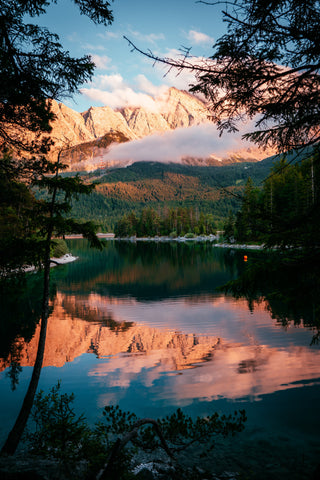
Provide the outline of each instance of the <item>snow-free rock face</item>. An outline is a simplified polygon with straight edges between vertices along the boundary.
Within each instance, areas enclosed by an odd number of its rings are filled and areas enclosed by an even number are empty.
[[[121,113],[127,122],[128,125],[132,132],[134,132],[137,136],[141,138],[147,135],[157,132],[170,130],[170,127],[167,122],[160,113],[148,111],[142,108],[128,108],[128,107],[121,110]]]
[[[52,109],[56,117],[52,125],[52,137],[56,143],[52,155],[54,156],[56,150],[73,147],[71,157],[67,150],[64,156],[64,161],[69,164],[72,170],[91,169],[92,165],[90,161],[94,150],[102,137],[111,136],[114,144],[115,133],[129,141],[138,139],[155,133],[164,132],[181,127],[187,127],[208,121],[208,112],[205,103],[189,93],[171,88],[160,97],[154,99],[150,96],[150,104],[154,107],[149,109],[141,107],[129,106],[115,110],[108,106],[98,107],[91,107],[83,113],[79,113],[60,103],[52,101]],[[92,152],[87,147],[85,156],[81,145],[92,141]],[[79,146],[79,153],[77,156],[77,150],[76,146]]]
[[[209,113],[204,102],[187,92],[178,90],[172,87],[163,95],[155,100],[154,105],[154,110],[152,111],[139,107],[127,107],[120,110],[130,129],[140,138],[150,134],[171,130],[181,127],[187,127],[208,121],[208,117]]]
[[[196,97],[187,92],[178,90],[175,88],[170,88],[168,92],[163,115],[171,129],[182,127],[187,127],[209,121],[208,120],[209,112],[204,102],[203,102]]]
[[[123,133],[128,139],[133,139],[137,137],[130,129],[125,119],[120,112],[116,112],[107,106],[103,107],[92,107],[87,111],[81,114],[85,122],[87,128],[95,139],[99,138],[110,132],[114,132],[115,131]]]
[[[112,144],[134,141],[152,135],[165,133],[173,130],[191,127],[209,122],[210,113],[205,102],[187,92],[172,87],[156,99],[150,96],[149,108],[138,106],[128,106],[114,110],[110,106],[92,107],[82,113],[77,112],[61,103],[52,102],[52,109],[56,119],[52,123],[51,135],[55,143],[50,153],[53,161],[57,156],[57,152],[63,150],[62,157],[64,163],[68,165],[70,170],[77,171],[92,170],[114,166],[124,166],[134,162],[130,156],[125,159],[110,158],[109,149]],[[256,161],[271,155],[273,151],[263,152],[256,147],[239,146],[238,152],[227,151],[217,157],[215,151],[207,158],[196,158],[187,155],[179,160],[190,165],[208,165],[225,163],[232,159],[236,162],[241,161]]]
[[[87,127],[83,115],[60,103],[53,101],[51,108],[56,117],[56,119],[52,125],[53,129],[51,135],[56,145],[63,146],[64,144],[68,145],[72,145],[93,140],[95,138],[91,131]]]
[[[150,97],[155,109],[150,110],[142,107],[125,107],[121,109],[114,110],[108,106],[100,107],[91,107],[83,113],[78,113],[60,103],[53,102],[52,107],[57,119],[52,123],[53,129],[52,135],[58,143],[60,139],[68,139],[72,145],[97,139],[111,132],[121,132],[130,140],[141,138],[147,135],[180,127],[186,127],[207,121],[209,113],[205,104],[194,96],[171,87],[166,94],[154,100]]]

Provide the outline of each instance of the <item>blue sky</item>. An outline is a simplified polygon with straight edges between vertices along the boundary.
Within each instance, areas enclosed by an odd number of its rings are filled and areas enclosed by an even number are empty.
[[[98,107],[107,105],[113,108],[120,108],[127,105],[134,106],[153,107],[149,96],[158,97],[170,86],[187,90],[189,85],[194,79],[193,75],[185,72],[177,77],[177,72],[173,71],[166,75],[168,69],[162,65],[153,62],[137,52],[133,52],[124,37],[128,37],[136,46],[145,51],[150,50],[158,56],[175,57],[181,54],[180,47],[191,47],[191,54],[197,59],[211,56],[213,43],[225,33],[227,25],[223,20],[222,5],[206,5],[195,0],[115,0],[112,4],[114,23],[108,27],[96,25],[86,17],[80,15],[79,10],[71,0],[57,0],[56,4],[50,5],[46,14],[36,19],[37,23],[58,34],[63,47],[75,58],[89,53],[97,66],[91,82],[79,87],[82,93],[70,98],[59,99],[66,105],[79,112],[83,112],[92,106]],[[256,157],[256,149],[247,150],[251,145],[241,139],[242,133],[252,129],[253,123],[241,125],[239,133],[218,135],[216,125],[210,122],[201,126],[193,126],[186,129],[178,129],[173,132],[160,133],[122,145],[115,145],[108,154],[108,159],[130,160],[180,161],[184,156],[189,155],[206,157],[212,154],[217,158],[227,158],[231,152],[246,150],[246,157]],[[259,154],[260,158],[273,152]]]
[[[73,56],[91,55],[97,67],[91,83],[81,87],[82,95],[76,95],[71,99],[61,99],[65,104],[80,112],[84,111],[90,107],[108,105],[115,108],[128,104],[144,104],[147,95],[158,95],[165,86],[174,86],[178,88],[187,89],[192,77],[186,74],[178,76],[173,72],[165,76],[166,71],[163,66],[158,65],[154,66],[152,62],[136,52],[131,52],[130,46],[123,37],[125,35],[143,50],[151,50],[157,55],[174,56],[180,54],[179,50],[182,46],[192,47],[191,54],[195,56],[209,56],[212,51],[213,42],[225,31],[226,25],[222,20],[221,6],[211,6],[198,3],[194,0],[163,0],[159,3],[148,0],[115,0],[112,4],[114,23],[108,27],[94,25],[87,17],[80,15],[77,7],[70,0],[58,0],[56,5],[52,5],[48,8],[47,13],[36,20],[51,31],[57,33],[64,48]]]

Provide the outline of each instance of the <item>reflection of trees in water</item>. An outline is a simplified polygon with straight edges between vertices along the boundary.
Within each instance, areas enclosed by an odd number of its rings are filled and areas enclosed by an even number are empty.
[[[0,356],[4,364],[9,364],[9,368],[5,374],[10,378],[12,390],[15,390],[19,382],[19,375],[22,370],[20,366],[21,354],[23,348],[23,344],[30,341],[35,332],[36,326],[39,322],[41,316],[42,302],[42,276],[38,274],[34,274],[19,283],[15,282],[6,284],[6,290],[1,292],[0,301],[0,309],[1,313],[0,324]],[[50,298],[53,299],[55,294],[55,287],[51,286]]]
[[[238,272],[238,260],[241,256],[240,252],[231,252],[226,249],[217,249],[209,242],[198,243],[190,242],[183,243],[171,242],[145,242],[115,241],[106,243],[106,248],[101,252],[89,252],[84,242],[71,242],[69,247],[72,252],[80,257],[80,261],[69,266],[68,276],[59,283],[61,290],[66,293],[74,292],[86,294],[88,290],[104,295],[120,296],[125,295],[151,300],[189,294],[211,293],[220,285],[226,282]]]
[[[36,326],[39,321],[41,313],[41,303],[42,299],[41,280],[40,276],[36,275],[32,275],[28,280],[19,284],[15,283],[7,286],[6,290],[1,292],[0,299],[0,357],[6,359],[10,354],[17,358],[17,352],[13,353],[16,338],[21,337],[28,341],[32,338]]]
[[[20,365],[20,356],[22,348],[22,344],[20,344],[20,345],[16,347],[14,353],[11,354],[11,360],[9,368],[6,373],[6,376],[10,378],[12,391],[14,391],[19,383],[19,374],[21,373],[22,369]]]
[[[165,261],[175,267],[187,266],[207,262],[214,263],[219,270],[225,270],[224,251],[213,251],[212,243],[206,242],[201,243],[187,242],[139,242],[134,243],[129,241],[122,241],[120,242],[115,242],[115,248],[120,255],[128,260],[132,264],[140,263],[148,267],[156,266]]]
[[[285,328],[292,324],[311,328],[315,331],[312,343],[318,343],[320,334],[320,264],[313,258],[307,258],[295,259],[276,253],[259,255],[257,261],[253,263],[249,263],[238,279],[228,283],[222,289],[238,298],[245,297],[248,301],[249,308],[253,311],[255,303],[259,303],[263,299],[267,301],[267,307],[272,317]]]
[[[114,319],[111,312],[106,312],[100,309],[91,307],[91,306],[86,304],[87,297],[81,298],[77,298],[77,301],[75,301],[71,298],[67,297],[62,302],[64,310],[73,317],[75,317],[84,321],[88,322],[101,324],[104,327],[106,327],[115,332],[123,332],[128,330],[133,326],[133,322],[122,321],[120,322]]]

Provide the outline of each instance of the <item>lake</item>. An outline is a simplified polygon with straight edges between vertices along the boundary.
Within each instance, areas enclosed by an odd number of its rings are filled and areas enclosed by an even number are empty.
[[[76,409],[92,423],[99,419],[104,405],[119,404],[121,409],[134,411],[138,416],[159,417],[170,413],[179,407],[192,416],[245,409],[248,417],[245,430],[234,438],[217,440],[217,446],[208,459],[201,461],[210,465],[215,472],[244,471],[248,478],[308,478],[319,462],[320,454],[319,432],[320,428],[320,349],[318,344],[311,344],[315,329],[305,321],[281,323],[264,296],[253,305],[242,297],[236,299],[219,291],[218,287],[237,277],[245,267],[244,252],[248,257],[248,262],[255,262],[256,252],[217,248],[212,243],[174,242],[122,242],[107,240],[103,252],[89,249],[85,240],[69,240],[68,245],[72,254],[79,257],[76,262],[52,269],[51,315],[49,319],[43,367],[39,387],[46,391],[60,379],[63,391],[75,394]],[[0,442],[4,441],[19,411],[32,371],[39,335],[39,313],[41,278],[40,274],[31,274],[25,292],[1,300],[0,381]],[[185,457],[186,462],[196,459],[197,451]]]

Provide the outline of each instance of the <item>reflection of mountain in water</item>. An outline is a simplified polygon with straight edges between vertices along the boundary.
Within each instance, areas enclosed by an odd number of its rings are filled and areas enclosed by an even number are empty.
[[[54,305],[54,309],[49,321],[47,340],[44,358],[44,366],[60,367],[85,353],[94,354],[98,359],[87,374],[97,381],[110,386],[127,387],[143,372],[144,383],[152,386],[161,378],[165,380],[161,389],[157,394],[162,398],[173,397],[177,399],[214,398],[224,397],[233,399],[250,396],[255,399],[264,394],[299,386],[306,382],[319,382],[320,351],[293,345],[286,349],[251,341],[247,345],[230,341],[211,335],[198,335],[140,325],[114,316],[111,309],[122,301],[93,294],[85,297],[67,296],[58,292]],[[34,337],[27,343],[17,339],[17,348],[20,352],[20,362],[22,366],[32,366],[35,359],[40,328],[37,326]],[[240,301],[236,305],[230,304],[228,308],[246,311],[246,302]],[[9,366],[11,359],[10,357],[0,363],[1,371]],[[178,371],[184,374],[172,380],[170,374]],[[259,315],[264,316],[269,315],[261,304]]]
[[[89,309],[87,301],[85,304],[79,303],[76,297],[66,297],[58,293],[55,301],[54,310],[49,321],[43,365],[61,367],[67,362],[71,362],[77,357],[85,353],[94,353],[98,358],[125,352],[149,354],[153,350],[169,350],[170,356],[164,355],[164,362],[170,362],[172,368],[179,370],[188,367],[191,363],[204,361],[220,339],[204,336],[198,337],[192,334],[183,334],[179,332],[162,331],[152,328],[136,325],[131,322],[117,322],[109,315],[102,314],[95,308]],[[20,365],[25,366],[33,366],[36,357],[40,328],[38,324],[35,334],[29,343],[23,343],[23,340],[17,340],[17,345],[20,344]],[[7,367],[11,361],[10,357],[0,363],[1,370]],[[91,301],[95,300],[94,295]]]

